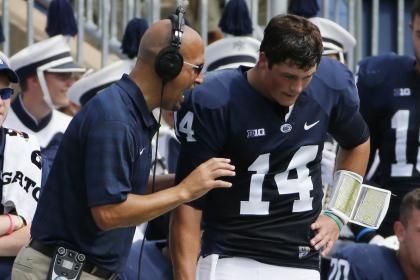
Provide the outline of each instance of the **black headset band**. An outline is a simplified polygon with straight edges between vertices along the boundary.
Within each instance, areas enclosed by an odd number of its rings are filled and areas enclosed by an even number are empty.
[[[172,23],[172,37],[170,45],[171,46],[176,48],[179,49],[183,35],[185,22],[184,17],[185,10],[182,6],[178,6],[176,10],[175,14],[171,15],[170,19]]]

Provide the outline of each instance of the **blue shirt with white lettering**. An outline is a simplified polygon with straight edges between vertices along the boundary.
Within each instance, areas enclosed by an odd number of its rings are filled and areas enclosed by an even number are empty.
[[[359,102],[352,74],[346,67],[330,59],[323,59],[309,86],[304,90],[290,111],[260,94],[248,83],[246,75],[247,68],[216,71],[205,77],[205,82],[186,95],[184,104],[176,116],[177,134],[181,142],[181,148],[177,171],[177,182],[185,177],[192,169],[211,157],[228,157],[236,167],[236,177],[226,179],[233,183],[232,188],[212,190],[200,200],[190,203],[195,207],[203,210],[203,220],[202,255],[216,254],[251,258],[266,263],[284,266],[319,269],[318,252],[310,246],[309,241],[314,235],[310,227],[321,211],[322,189],[320,166],[322,147],[328,131],[344,148],[352,148],[366,141],[369,135],[367,127],[359,113]]]
[[[380,234],[388,236],[393,234],[393,224],[398,219],[400,202],[405,194],[419,186],[420,182],[419,148],[420,106],[420,74],[415,71],[416,61],[414,57],[400,56],[393,54],[387,54],[379,56],[366,58],[360,62],[357,85],[361,102],[361,112],[367,123],[371,132],[371,162],[378,150],[380,162],[372,181],[381,187],[391,190],[395,195],[391,197],[390,208],[379,230]]]
[[[397,258],[397,253],[395,250],[381,246],[367,244],[355,243],[339,251],[332,256],[328,279],[343,280],[368,280],[372,279],[391,280],[402,280],[406,279]]]
[[[149,175],[151,160],[150,142],[158,126],[147,107],[141,91],[128,76],[124,75],[121,80],[100,92],[74,117],[65,134],[52,167],[45,187],[41,195],[31,230],[32,238],[50,246],[60,245],[84,253],[89,261],[104,269],[114,272],[120,271],[125,263],[130,249],[135,228],[121,228],[104,231],[100,230],[95,223],[90,211],[91,207],[119,203],[125,201],[129,193],[142,194],[145,190]]]

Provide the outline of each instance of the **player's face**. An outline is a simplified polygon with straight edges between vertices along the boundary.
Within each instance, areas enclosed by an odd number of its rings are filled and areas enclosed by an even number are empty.
[[[419,72],[420,70],[420,15],[416,15],[411,25],[412,34],[412,38],[414,49],[415,54],[417,61],[417,68]]]
[[[266,90],[269,97],[283,106],[290,106],[294,104],[301,93],[309,84],[316,70],[316,65],[306,70],[300,68],[294,64],[286,61],[286,62],[273,65],[271,69],[267,68],[265,78]]]
[[[0,96],[0,125],[1,127],[7,115],[10,105],[10,97],[5,99],[2,98],[2,96]],[[0,90],[9,87],[9,80],[4,74],[0,74]]]
[[[67,94],[67,92],[70,87],[76,80],[74,73],[57,73],[45,72],[45,78],[50,96],[52,103],[58,107],[68,106],[69,100]]]
[[[408,220],[407,226],[400,225],[402,228],[399,234],[396,230],[400,244],[401,257],[404,257],[408,263],[406,264],[414,269],[419,272],[420,270],[420,249],[419,251],[420,245],[420,210],[413,209],[410,217]]]

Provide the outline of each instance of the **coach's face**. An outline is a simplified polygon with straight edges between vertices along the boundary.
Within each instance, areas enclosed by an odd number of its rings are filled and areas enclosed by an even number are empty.
[[[1,127],[7,115],[10,105],[10,94],[4,91],[4,89],[8,89],[10,84],[10,82],[8,78],[5,74],[0,74],[0,92],[1,90],[0,99],[0,125]]]
[[[183,95],[186,90],[201,82],[202,78],[201,73],[202,66],[204,62],[204,48],[203,43],[199,35],[188,28],[184,34],[183,41],[181,45],[181,53],[183,56],[184,62],[180,74],[173,80],[169,82],[165,88],[165,92],[163,98],[163,109],[174,111],[178,110],[180,107],[183,99]]]
[[[271,70],[268,66],[268,62],[264,59],[262,59],[264,75],[264,79],[266,95],[283,106],[290,106],[294,104],[301,93],[309,84],[316,70],[316,65],[308,69],[301,69],[296,65],[289,61],[272,65]]]

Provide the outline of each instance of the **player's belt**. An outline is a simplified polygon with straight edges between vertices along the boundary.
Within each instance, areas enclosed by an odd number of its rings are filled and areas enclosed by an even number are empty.
[[[82,269],[85,272],[98,277],[102,278],[109,279],[115,275],[111,272],[100,268],[94,264],[88,261],[86,261]],[[55,251],[55,247],[45,245],[40,242],[36,240],[31,240],[29,244],[29,247],[51,258],[53,257]]]

